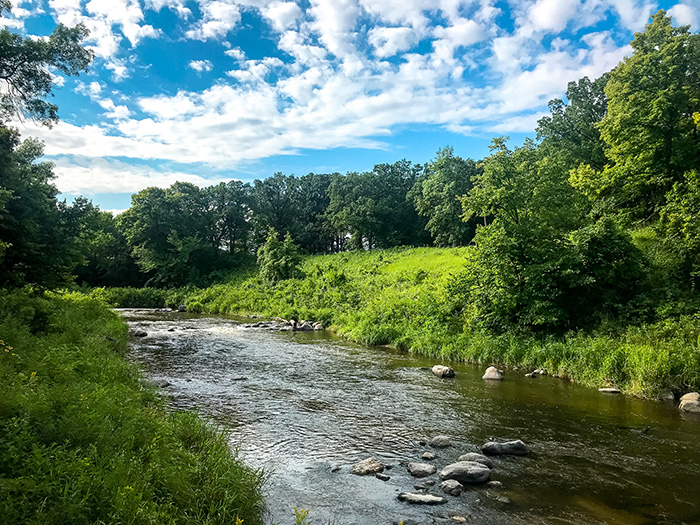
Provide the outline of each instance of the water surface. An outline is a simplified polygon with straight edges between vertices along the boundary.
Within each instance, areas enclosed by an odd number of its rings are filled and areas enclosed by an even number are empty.
[[[453,523],[451,516],[465,516],[469,523],[499,524],[610,523],[615,524],[700,523],[700,418],[680,413],[674,405],[605,394],[551,377],[525,378],[521,372],[507,371],[504,382],[482,381],[483,367],[455,365],[455,379],[439,379],[424,369],[437,362],[389,349],[362,347],[322,333],[283,332],[244,328],[242,320],[128,309],[122,313],[133,329],[143,329],[150,335],[133,341],[130,357],[157,379],[170,383],[164,390],[175,408],[195,409],[223,427],[247,464],[268,472],[267,497],[270,524],[294,523],[292,507],[310,509],[314,525],[329,523],[365,525],[404,523]],[[420,443],[442,433],[451,436],[453,447],[436,451],[438,469],[489,440],[523,439],[533,452],[529,457],[497,457],[491,478],[502,482],[502,488],[475,486],[439,507],[418,507],[399,502],[396,495],[423,481],[411,477],[403,466],[406,461],[417,461],[428,448]],[[391,465],[389,481],[349,474],[352,464],[372,455]],[[437,485],[427,490],[442,496]]]

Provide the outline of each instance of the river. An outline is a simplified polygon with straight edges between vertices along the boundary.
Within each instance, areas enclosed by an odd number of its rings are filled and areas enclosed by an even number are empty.
[[[504,382],[482,381],[484,366],[452,364],[457,377],[441,380],[426,369],[438,361],[385,348],[372,348],[350,343],[323,332],[278,332],[244,327],[241,319],[125,309],[122,314],[133,330],[145,330],[149,336],[133,340],[129,358],[141,364],[154,380],[167,381],[164,391],[174,409],[194,409],[223,428],[247,464],[267,471],[266,499],[269,511],[268,522],[283,525],[294,522],[293,507],[309,509],[313,524],[362,525],[456,523],[452,516],[466,517],[468,523],[505,524],[617,523],[621,524],[700,523],[700,418],[679,412],[675,405],[606,394],[552,377],[525,378],[522,372],[506,370]],[[491,479],[502,482],[502,487],[470,486],[461,497],[446,496],[448,504],[432,507],[412,506],[397,500],[397,495],[424,481],[411,477],[403,466],[406,461],[420,461],[422,453],[431,447],[420,444],[441,433],[450,436],[453,446],[435,451],[438,470],[464,453],[478,451],[487,440],[522,439],[532,451],[528,457],[496,457]],[[349,472],[354,463],[372,455],[391,465],[388,481],[354,475]],[[437,485],[428,488],[428,492],[443,496]]]

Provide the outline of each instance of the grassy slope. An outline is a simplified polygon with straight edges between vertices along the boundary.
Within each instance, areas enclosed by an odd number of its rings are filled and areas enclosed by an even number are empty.
[[[506,334],[496,336],[467,331],[453,309],[446,288],[450,275],[460,270],[465,260],[466,249],[421,248],[345,253],[305,258],[303,267],[306,278],[286,281],[270,287],[250,278],[243,278],[202,290],[181,290],[172,292],[127,290],[98,290],[94,292],[115,304],[137,307],[139,293],[160,294],[157,306],[186,303],[192,311],[219,313],[244,313],[323,321],[348,338],[367,344],[391,344],[409,351],[433,356],[437,359],[545,369],[590,386],[614,385],[634,395],[654,397],[664,389],[674,389],[677,393],[700,388],[700,317],[688,316],[647,326],[633,327],[615,335],[598,334],[594,335],[572,334],[562,339],[535,339]]]
[[[242,464],[231,451],[224,436],[190,413],[167,414],[155,389],[145,384],[139,370],[120,357],[126,348],[127,330],[122,320],[102,303],[78,294],[38,296],[24,292],[3,292],[0,296],[0,486],[0,514],[4,523],[28,523],[235,524],[237,518],[245,519],[245,525],[262,523],[261,475]]]

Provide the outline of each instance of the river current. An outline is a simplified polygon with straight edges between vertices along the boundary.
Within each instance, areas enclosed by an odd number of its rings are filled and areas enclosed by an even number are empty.
[[[439,362],[386,348],[370,348],[344,341],[324,332],[283,332],[243,327],[246,320],[142,310],[121,311],[132,329],[146,331],[149,335],[132,341],[129,359],[141,364],[154,380],[168,383],[163,389],[173,409],[194,409],[224,429],[245,463],[267,472],[266,497],[269,524],[294,524],[293,507],[309,509],[313,525],[437,524],[457,523],[454,516],[467,518],[467,523],[500,524],[610,523],[615,524],[700,523],[700,417],[680,413],[675,405],[606,394],[552,377],[525,378],[523,372],[507,370],[503,382],[482,381],[483,366],[452,364],[457,377],[442,380],[425,369]],[[459,498],[440,493],[438,475],[423,479],[411,478],[404,465],[408,461],[420,461],[423,451],[435,452],[438,470],[466,452],[478,452],[485,441],[522,439],[532,451],[528,457],[496,457],[491,479],[502,482],[501,487],[471,486]],[[428,478],[438,482],[426,491],[446,497],[449,503],[434,507],[411,506],[396,499],[399,492],[413,491]],[[372,455],[391,465],[388,481],[350,474],[351,465]],[[422,443],[441,433],[452,439],[451,448],[434,450]]]

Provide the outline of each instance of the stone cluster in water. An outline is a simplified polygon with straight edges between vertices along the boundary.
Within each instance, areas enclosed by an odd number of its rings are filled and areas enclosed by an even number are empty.
[[[471,452],[459,456],[456,462],[446,464],[438,471],[438,466],[432,463],[414,461],[403,463],[411,477],[422,479],[421,482],[414,485],[414,491],[401,491],[397,497],[402,502],[418,505],[440,505],[448,502],[447,496],[458,497],[467,490],[468,486],[485,484],[491,488],[501,487],[501,482],[490,480],[494,462],[489,456],[512,455],[521,456],[529,454],[529,450],[525,443],[519,440],[505,442],[488,442],[482,445],[481,453]],[[349,472],[362,476],[372,475],[384,481],[391,479],[384,471],[393,467],[371,456],[355,464]],[[435,449],[445,449],[452,446],[450,438],[444,435],[434,436],[428,445]],[[421,457],[423,461],[431,461],[440,458],[434,452],[424,451]],[[459,522],[464,517],[452,516],[453,521]],[[441,484],[437,485],[437,479],[429,479],[436,474]],[[429,443],[420,442],[423,446]]]
[[[323,323],[304,320],[298,322],[294,319],[290,320],[286,320],[275,316],[272,321],[260,321],[255,323],[251,323],[243,325],[244,328],[258,328],[270,330],[285,331],[320,331],[324,330]]]

